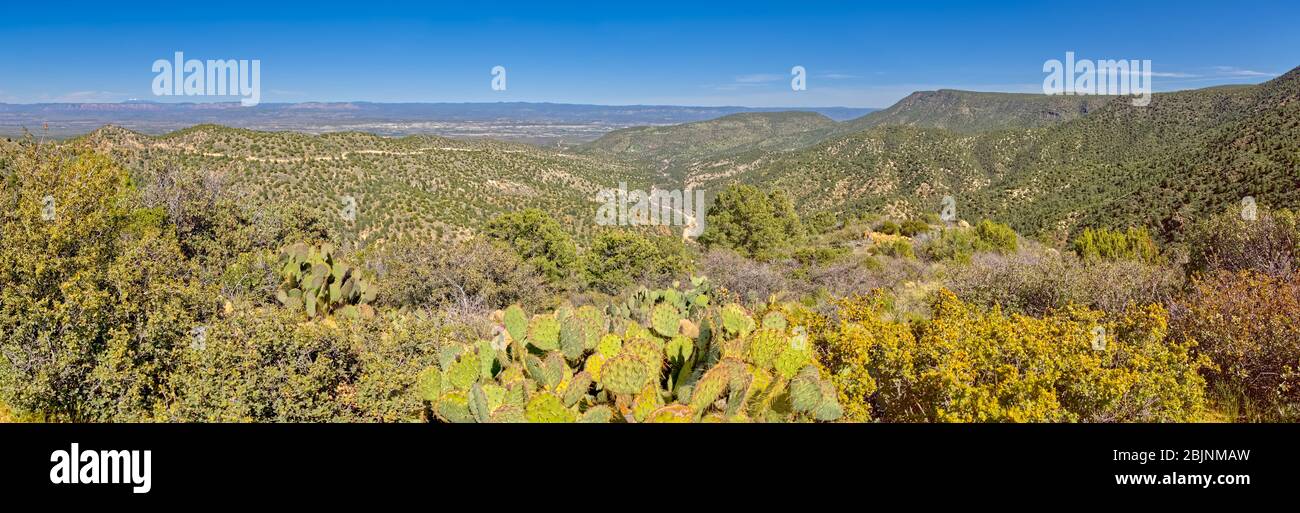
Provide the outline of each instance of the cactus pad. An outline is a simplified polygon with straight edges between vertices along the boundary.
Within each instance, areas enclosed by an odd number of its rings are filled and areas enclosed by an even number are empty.
[[[766,314],[763,318],[762,323],[762,327],[777,330],[783,332],[787,327],[787,321],[785,316],[779,311],[773,311]]]
[[[704,413],[716,400],[720,398],[730,380],[728,373],[728,368],[721,365],[717,365],[707,371],[694,385],[690,399],[690,407],[698,413]]]
[[[605,362],[600,371],[601,376],[600,380],[604,388],[614,394],[630,395],[638,393],[650,378],[647,369],[647,365],[644,361],[633,354],[626,353]]]
[[[613,409],[605,405],[598,405],[588,410],[579,418],[578,422],[583,423],[608,423],[613,419],[614,415]]]
[[[492,414],[489,422],[496,423],[526,423],[527,421],[523,407],[518,405],[508,404],[496,409]]]
[[[787,340],[783,332],[772,328],[765,327],[753,333],[749,342],[747,350],[749,361],[759,368],[770,368],[776,359],[787,346]]]
[[[480,363],[475,354],[467,352],[462,354],[451,366],[447,373],[447,379],[455,389],[462,391],[466,391],[478,380],[480,373]]]
[[[818,406],[822,399],[822,393],[815,367],[810,366],[799,372],[789,385],[789,391],[792,407],[797,412],[811,412]]]
[[[651,320],[652,328],[661,336],[670,338],[676,336],[680,330],[680,316],[676,307],[666,303],[661,303],[653,308],[651,316]]]
[[[843,415],[843,410],[838,402],[836,389],[829,381],[823,380],[820,384],[822,399],[818,406],[813,412],[814,419],[827,422],[837,420]]]
[[[578,403],[588,392],[592,383],[592,378],[587,372],[580,372],[568,381],[562,396],[563,404],[567,407],[571,407]]]
[[[679,363],[684,362],[690,357],[694,350],[694,341],[684,336],[676,336],[665,345],[665,355],[669,361]]]
[[[785,348],[777,358],[775,362],[775,367],[781,377],[787,379],[791,379],[806,365],[812,361],[812,356],[806,345],[801,346],[792,342]]]
[[[459,392],[451,392],[444,395],[439,399],[437,409],[437,414],[442,418],[448,422],[457,423],[470,423],[474,422],[474,418],[470,412],[466,394]]]
[[[590,350],[594,349],[607,328],[607,321],[605,315],[598,309],[590,305],[585,305],[577,309],[575,321],[579,323],[582,327],[583,337],[583,349]]]
[[[608,357],[601,353],[594,353],[589,355],[584,365],[584,371],[597,381],[601,380],[602,369],[604,364],[608,361]]]
[[[559,343],[560,325],[553,315],[538,315],[533,317],[530,323],[527,337],[530,344],[543,351],[554,351],[560,348]]]
[[[647,383],[633,401],[632,408],[633,417],[639,422],[644,422],[649,414],[663,406],[663,401],[659,394],[659,390],[657,384],[653,383]]]
[[[503,317],[504,324],[508,333],[513,340],[522,340],[527,336],[528,320],[522,308],[518,304],[509,306],[504,312]]]
[[[417,393],[421,400],[432,403],[437,401],[442,392],[441,389],[441,371],[435,367],[427,367],[421,371],[417,378]]]
[[[736,304],[730,304],[722,309],[721,316],[724,329],[730,334],[734,336],[743,336],[749,333],[754,327],[754,321],[745,311],[742,307]]]
[[[574,318],[568,318],[562,323],[559,335],[559,346],[565,357],[571,360],[578,360],[582,355],[585,349],[586,339],[586,334],[580,319]]]
[[[468,400],[468,407],[471,414],[478,423],[486,423],[490,421],[492,411],[489,406],[487,396],[480,384],[476,383],[469,389]]]
[[[560,398],[550,392],[543,392],[534,396],[528,403],[525,409],[525,418],[528,422],[539,423],[567,423],[576,421],[576,414],[564,406]]]
[[[671,404],[658,409],[648,414],[645,422],[650,423],[689,423],[693,421],[695,417],[695,413],[690,406],[679,404]]]
[[[682,336],[692,339],[698,338],[700,335],[700,328],[694,323],[687,319],[681,319],[679,322],[679,330]]]
[[[597,345],[596,350],[599,353],[609,358],[619,355],[622,348],[622,340],[618,335],[610,333],[603,336]]]

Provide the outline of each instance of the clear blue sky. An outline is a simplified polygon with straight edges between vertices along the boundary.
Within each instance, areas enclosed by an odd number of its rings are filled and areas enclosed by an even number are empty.
[[[536,1],[388,3],[374,0],[341,4],[322,1],[293,5],[289,2],[169,2],[157,4],[9,2],[0,23],[0,102],[164,100],[151,96],[152,62],[180,51],[198,59],[261,59],[263,101],[544,101],[565,103],[884,107],[913,91],[940,88],[1041,92],[1043,62],[1073,50],[1083,59],[1152,59],[1157,90],[1186,89],[1226,83],[1257,83],[1300,65],[1300,1],[1164,2],[916,2],[910,1],[833,3],[802,1],[724,3],[657,1],[553,5]],[[808,90],[790,91],[790,68],[797,64],[808,69]],[[507,67],[507,91],[492,91],[490,69],[498,64]]]

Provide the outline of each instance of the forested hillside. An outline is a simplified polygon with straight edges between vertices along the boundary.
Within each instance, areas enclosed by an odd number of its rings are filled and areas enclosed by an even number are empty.
[[[849,132],[881,126],[897,125],[944,129],[960,133],[971,133],[995,130],[1035,128],[1080,118],[1115,98],[1097,95],[1081,96],[1050,96],[1039,94],[977,92],[944,89],[936,91],[920,91],[912,94],[888,108],[846,122],[842,131]]]
[[[396,238],[449,240],[468,236],[494,215],[527,206],[548,210],[577,233],[593,227],[589,210],[597,191],[624,181],[635,187],[647,184],[644,175],[630,165],[521,144],[481,140],[465,141],[428,136],[390,138],[355,132],[309,135],[284,132],[262,132],[203,125],[157,137],[109,126],[71,142],[73,146],[93,148],[109,155],[146,181],[165,174],[175,180],[204,183],[227,197],[250,203],[303,205],[361,244]],[[354,221],[344,220],[345,196],[356,200]]]
[[[1297,70],[1258,86],[1219,88],[1157,94],[1149,107],[1134,107],[1125,99],[1114,99],[1075,119],[1032,129],[988,131],[964,134],[933,128],[896,127],[887,124],[790,152],[734,155],[693,166],[687,183],[710,189],[729,183],[769,184],[787,191],[804,212],[868,209],[903,215],[934,211],[944,195],[953,195],[965,216],[1003,219],[1022,232],[1062,240],[1086,226],[1147,225],[1170,238],[1193,217],[1204,216],[1249,196],[1278,207],[1300,207],[1296,191],[1299,130],[1297,126]]]
[[[822,115],[807,112],[737,114],[700,122],[658,127],[638,127],[614,131],[580,148],[586,154],[626,159],[659,172],[658,178],[677,184],[682,180],[685,167],[702,160],[751,151],[782,151],[800,148],[821,140],[841,129],[841,125]]]

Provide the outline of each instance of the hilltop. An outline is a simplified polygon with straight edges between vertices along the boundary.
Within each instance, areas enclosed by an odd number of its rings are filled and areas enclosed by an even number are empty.
[[[1111,96],[1051,96],[1036,94],[979,92],[944,89],[936,91],[917,91],[888,108],[845,122],[842,131],[851,132],[881,126],[895,125],[945,129],[960,133],[973,133],[993,130],[1034,128],[1072,120],[1086,115],[1113,100]]]

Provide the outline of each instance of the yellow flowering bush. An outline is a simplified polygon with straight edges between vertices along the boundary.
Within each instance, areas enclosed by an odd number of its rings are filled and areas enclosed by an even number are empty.
[[[987,311],[962,302],[948,290],[941,290],[932,301],[933,318],[905,324],[881,320],[882,298],[852,298],[841,303],[839,327],[819,337],[823,361],[839,391],[847,419],[862,421],[874,418],[889,422],[1047,422],[1192,421],[1204,414],[1204,383],[1197,371],[1205,362],[1190,355],[1194,342],[1175,343],[1168,340],[1167,312],[1157,305],[1132,309],[1108,321],[1101,312],[1073,307],[1041,318],[1005,314],[998,308]],[[1104,339],[1104,350],[1093,340]]]

